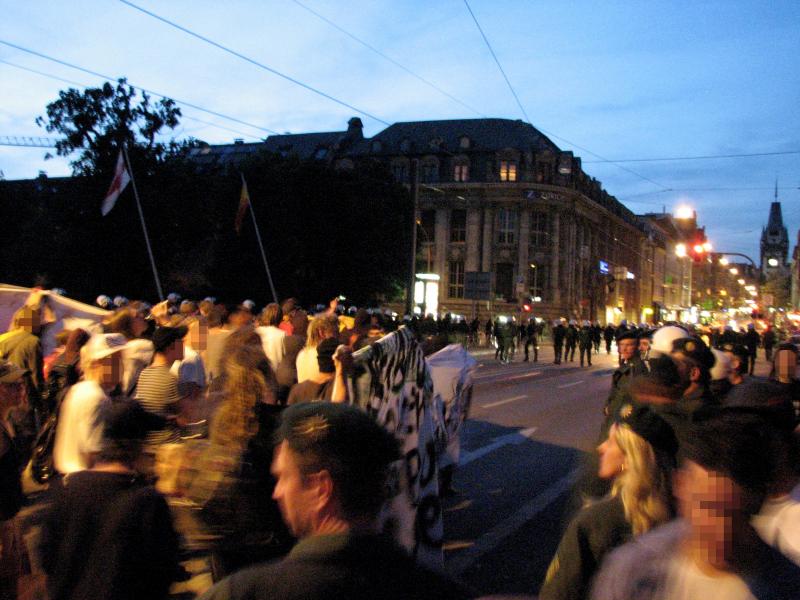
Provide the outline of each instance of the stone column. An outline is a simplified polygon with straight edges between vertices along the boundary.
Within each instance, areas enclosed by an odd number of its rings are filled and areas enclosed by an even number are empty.
[[[435,251],[434,272],[440,275],[442,282],[445,282],[448,274],[447,255],[447,248],[449,240],[448,231],[449,210],[440,208],[436,209],[435,230]]]
[[[518,276],[522,278],[528,289],[532,282],[528,281],[530,271],[529,264],[530,223],[530,209],[526,208],[519,209],[519,228],[518,251]]]
[[[465,267],[465,271],[479,271],[481,266],[480,263],[481,218],[480,209],[467,209],[466,240],[465,244],[466,248]]]
[[[552,208],[551,256],[550,289],[550,293],[551,301],[555,304],[560,302],[559,287],[560,282],[559,265],[559,261],[561,253],[560,244],[560,212],[556,209]]]
[[[493,236],[494,226],[493,209],[487,206],[484,210],[483,243],[481,265],[481,271],[487,272],[492,270],[492,258]]]

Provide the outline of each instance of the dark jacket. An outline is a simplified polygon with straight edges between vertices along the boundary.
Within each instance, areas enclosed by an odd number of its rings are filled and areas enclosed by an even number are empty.
[[[351,600],[458,599],[471,597],[455,583],[416,564],[410,556],[388,539],[377,535],[358,536],[347,534],[308,537],[299,542],[284,560],[256,566],[237,573],[221,581],[203,596],[203,600],[318,600],[346,599]]]
[[[52,504],[44,520],[40,545],[41,563],[48,576],[48,592],[51,600],[83,599],[104,600],[129,600],[166,598],[170,584],[178,573],[178,539],[173,526],[170,511],[164,498],[140,477],[134,475],[91,471],[81,471],[70,475],[51,487]]]

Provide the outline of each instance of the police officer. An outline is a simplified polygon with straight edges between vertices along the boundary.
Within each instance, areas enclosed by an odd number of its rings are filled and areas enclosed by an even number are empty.
[[[566,329],[560,319],[553,322],[553,332],[552,330],[554,351],[555,356],[554,363],[559,364],[561,363],[563,346],[565,339]]]
[[[565,361],[573,362],[576,347],[578,339],[578,335],[577,324],[575,320],[570,320],[565,336],[565,345],[566,343],[564,359]]]
[[[584,367],[584,358],[586,358],[587,366],[592,366],[591,359],[594,335],[592,327],[589,321],[584,321],[583,325],[578,334],[580,366]]]
[[[528,322],[525,331],[526,340],[524,347],[524,360],[526,363],[529,359],[529,348],[533,346],[533,362],[538,362],[538,348],[537,331],[536,320],[532,317]]]

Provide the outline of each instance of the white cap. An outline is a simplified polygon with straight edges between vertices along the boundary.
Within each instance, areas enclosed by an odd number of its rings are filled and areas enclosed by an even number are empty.
[[[120,307],[124,306],[128,304],[128,299],[123,296],[119,295],[113,299],[113,303],[115,306]]]
[[[97,297],[96,302],[97,305],[103,308],[106,308],[113,303],[110,297],[106,295],[101,295]]]
[[[659,329],[654,333],[650,347],[650,356],[667,355],[672,352],[672,345],[675,340],[690,337],[688,333],[682,328],[675,326],[666,326]]]
[[[242,305],[249,309],[251,311],[256,307],[255,302],[249,299],[245,299],[242,303]]]
[[[583,326],[586,327],[590,327],[591,325],[590,321],[587,320],[583,322]]]
[[[715,362],[710,371],[711,379],[714,380],[722,380],[727,378],[731,372],[731,358],[724,352],[715,348],[710,348],[715,358]]]
[[[82,361],[89,362],[99,360],[116,352],[121,351],[125,346],[128,340],[121,334],[114,333],[110,334],[94,334],[81,349],[81,355]]]
[[[181,298],[182,297],[178,294],[173,292],[173,293],[168,294],[167,299],[170,303],[177,303]]]

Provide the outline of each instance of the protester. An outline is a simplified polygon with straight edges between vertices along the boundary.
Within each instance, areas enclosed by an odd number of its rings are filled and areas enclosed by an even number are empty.
[[[157,329],[153,336],[154,356],[151,365],[142,371],[137,387],[135,398],[148,412],[165,418],[163,427],[149,431],[145,441],[144,454],[153,459],[158,447],[163,444],[180,442],[179,420],[183,420],[189,407],[183,400],[179,392],[177,379],[170,371],[174,362],[182,360],[184,353],[183,339],[188,331],[186,327],[176,327],[162,326]]]
[[[541,600],[586,598],[592,579],[604,557],[610,550],[674,517],[672,501],[671,480],[678,444],[672,428],[649,407],[628,405],[622,409],[605,442],[598,447],[600,458],[598,476],[613,481],[610,495],[582,510],[570,524],[562,538],[539,594]]]
[[[167,598],[170,583],[180,575],[178,539],[173,527],[169,509],[164,499],[137,471],[136,466],[147,430],[159,426],[160,420],[147,413],[136,402],[129,400],[104,400],[98,409],[96,426],[101,432],[95,461],[90,469],[69,474],[51,488],[50,506],[42,526],[40,545],[41,563],[47,575],[47,587],[50,600],[89,598],[100,600],[130,600]]]
[[[278,327],[281,324],[283,315],[280,306],[275,303],[270,303],[263,310],[259,318],[259,325],[255,330],[261,338],[264,351],[269,361],[274,372],[280,363],[285,352],[283,344],[286,332]]]
[[[102,432],[96,421],[97,408],[111,396],[119,393],[123,375],[122,353],[127,341],[122,334],[94,334],[81,350],[81,368],[83,372],[83,380],[73,385],[67,393],[60,407],[53,451],[53,462],[55,470],[62,475],[66,475],[90,468],[99,449]]]
[[[292,387],[288,395],[287,404],[291,405],[303,402],[323,401],[340,402],[346,401],[348,397],[348,388],[345,376],[345,372],[347,368],[347,361],[337,350],[340,345],[337,337],[324,339],[317,347],[317,358],[319,374],[315,377],[296,384]]]
[[[300,540],[287,557],[279,562],[267,563],[237,573],[219,583],[203,596],[205,600],[266,599],[299,599],[306,600],[338,598],[363,599],[443,599],[468,597],[457,585],[419,566],[389,539],[378,534],[377,518],[386,495],[389,466],[400,457],[396,440],[358,408],[328,403],[312,403],[290,407],[284,412],[276,439],[280,442],[272,465],[277,480],[274,494],[289,529]]]
[[[199,405],[203,403],[206,386],[206,373],[203,356],[207,348],[208,328],[206,320],[201,316],[192,316],[187,319],[183,319],[182,324],[186,327],[187,332],[183,340],[183,358],[174,362],[170,368],[170,372],[177,380],[179,393],[186,405],[192,421],[200,420],[207,417],[205,407]]]
[[[285,336],[284,340],[284,355],[275,373],[278,384],[278,399],[281,404],[285,404],[291,387],[298,381],[297,368],[297,357],[306,344],[306,335],[309,324],[307,313],[300,309],[294,309],[290,321],[292,333]]]
[[[319,368],[317,358],[317,346],[324,340],[330,338],[338,337],[338,327],[336,318],[326,315],[315,317],[310,323],[305,347],[299,353],[296,361],[297,373],[297,380],[300,383],[309,379],[316,378],[319,374]]]
[[[25,503],[21,482],[21,474],[24,464],[22,459],[24,453],[20,446],[10,415],[13,410],[26,410],[27,395],[26,370],[8,361],[0,361],[0,598],[15,598],[17,593],[19,554],[19,540],[12,520]]]
[[[215,578],[220,578],[246,566],[282,556],[290,549],[293,541],[282,521],[277,505],[272,498],[275,481],[270,472],[273,450],[273,436],[282,409],[277,402],[277,384],[262,347],[241,336],[231,336],[223,365],[223,386],[221,403],[213,418],[210,430],[210,441],[217,448],[232,454],[238,467],[233,475],[234,480],[227,489],[222,489],[203,508],[202,517],[216,537],[212,553]]]

